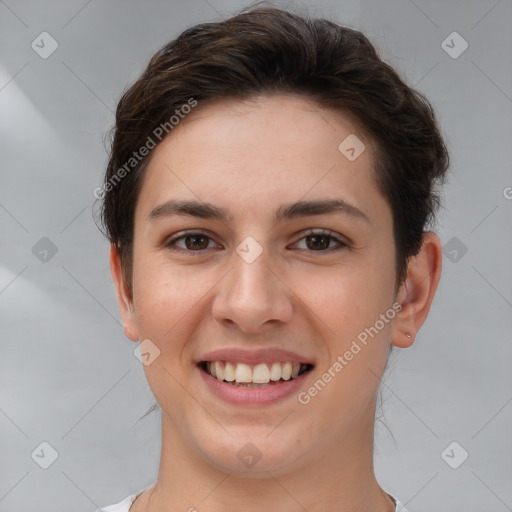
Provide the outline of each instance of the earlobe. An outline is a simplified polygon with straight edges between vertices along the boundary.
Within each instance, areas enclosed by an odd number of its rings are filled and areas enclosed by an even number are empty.
[[[442,246],[438,237],[433,232],[424,232],[421,250],[417,255],[410,258],[407,277],[400,289],[397,298],[402,307],[400,311],[396,316],[393,323],[391,343],[400,348],[407,348],[413,344],[417,333],[427,318],[441,275],[442,257]]]
[[[123,330],[126,337],[133,341],[139,341],[138,332],[132,297],[128,291],[123,276],[122,265],[119,250],[114,244],[111,244],[110,253],[110,267],[113,280],[116,291],[118,306],[120,312],[123,325]]]

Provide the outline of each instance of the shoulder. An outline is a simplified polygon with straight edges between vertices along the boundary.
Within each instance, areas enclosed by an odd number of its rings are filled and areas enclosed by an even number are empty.
[[[94,512],[130,512],[130,509],[136,499],[140,496],[144,494],[157,484],[153,484],[153,485],[145,488],[134,494],[127,496],[125,499],[118,503],[100,508]]]
[[[395,512],[408,512],[408,511],[402,503],[398,499],[394,498],[393,499],[395,502]]]
[[[136,495],[130,495],[120,502],[116,504],[110,505],[96,510],[95,512],[128,512],[135,499]]]

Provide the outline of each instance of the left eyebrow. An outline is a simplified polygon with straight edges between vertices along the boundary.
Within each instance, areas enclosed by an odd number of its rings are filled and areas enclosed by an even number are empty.
[[[355,206],[340,198],[338,199],[304,201],[300,201],[279,207],[274,216],[274,220],[278,222],[284,219],[289,219],[306,216],[323,215],[327,214],[340,213],[359,219],[364,220],[368,223],[370,223],[369,217],[365,213]]]
[[[288,204],[282,205],[277,209],[274,215],[274,221],[279,222],[283,220],[301,217],[339,213],[371,223],[368,216],[365,213],[355,206],[340,198],[338,199],[304,201],[300,201]],[[224,209],[209,203],[193,200],[175,200],[171,199],[155,207],[148,215],[146,220],[149,222],[154,219],[165,216],[179,215],[192,216],[207,219],[215,219],[228,222],[233,219],[232,215]]]

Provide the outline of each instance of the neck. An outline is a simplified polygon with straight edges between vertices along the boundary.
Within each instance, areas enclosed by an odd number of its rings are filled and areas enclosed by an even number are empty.
[[[375,477],[373,463],[374,410],[349,433],[344,433],[343,438],[326,442],[322,449],[313,451],[313,455],[303,457],[292,466],[276,471],[254,471],[242,474],[220,468],[209,461],[202,454],[192,450],[166,415],[162,411],[162,448],[158,480],[145,500],[148,505],[137,509],[155,512],[197,511],[206,512],[259,512],[266,509],[275,512],[290,512],[300,510],[312,512],[393,512],[395,507],[391,499],[380,487]]]

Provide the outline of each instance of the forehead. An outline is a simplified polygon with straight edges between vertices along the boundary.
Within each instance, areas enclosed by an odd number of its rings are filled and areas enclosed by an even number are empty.
[[[373,145],[349,116],[330,110],[323,109],[311,101],[300,97],[285,95],[275,95],[247,101],[226,100],[198,106],[154,149],[147,167],[139,198],[140,208],[146,215],[158,205],[175,196],[218,203],[229,208],[235,206],[242,213],[261,213],[270,203],[289,204],[300,199],[337,198],[341,196],[348,202],[369,212],[370,216],[381,217],[388,206],[377,190],[373,176]],[[361,154],[351,161],[343,152],[346,139]]]

